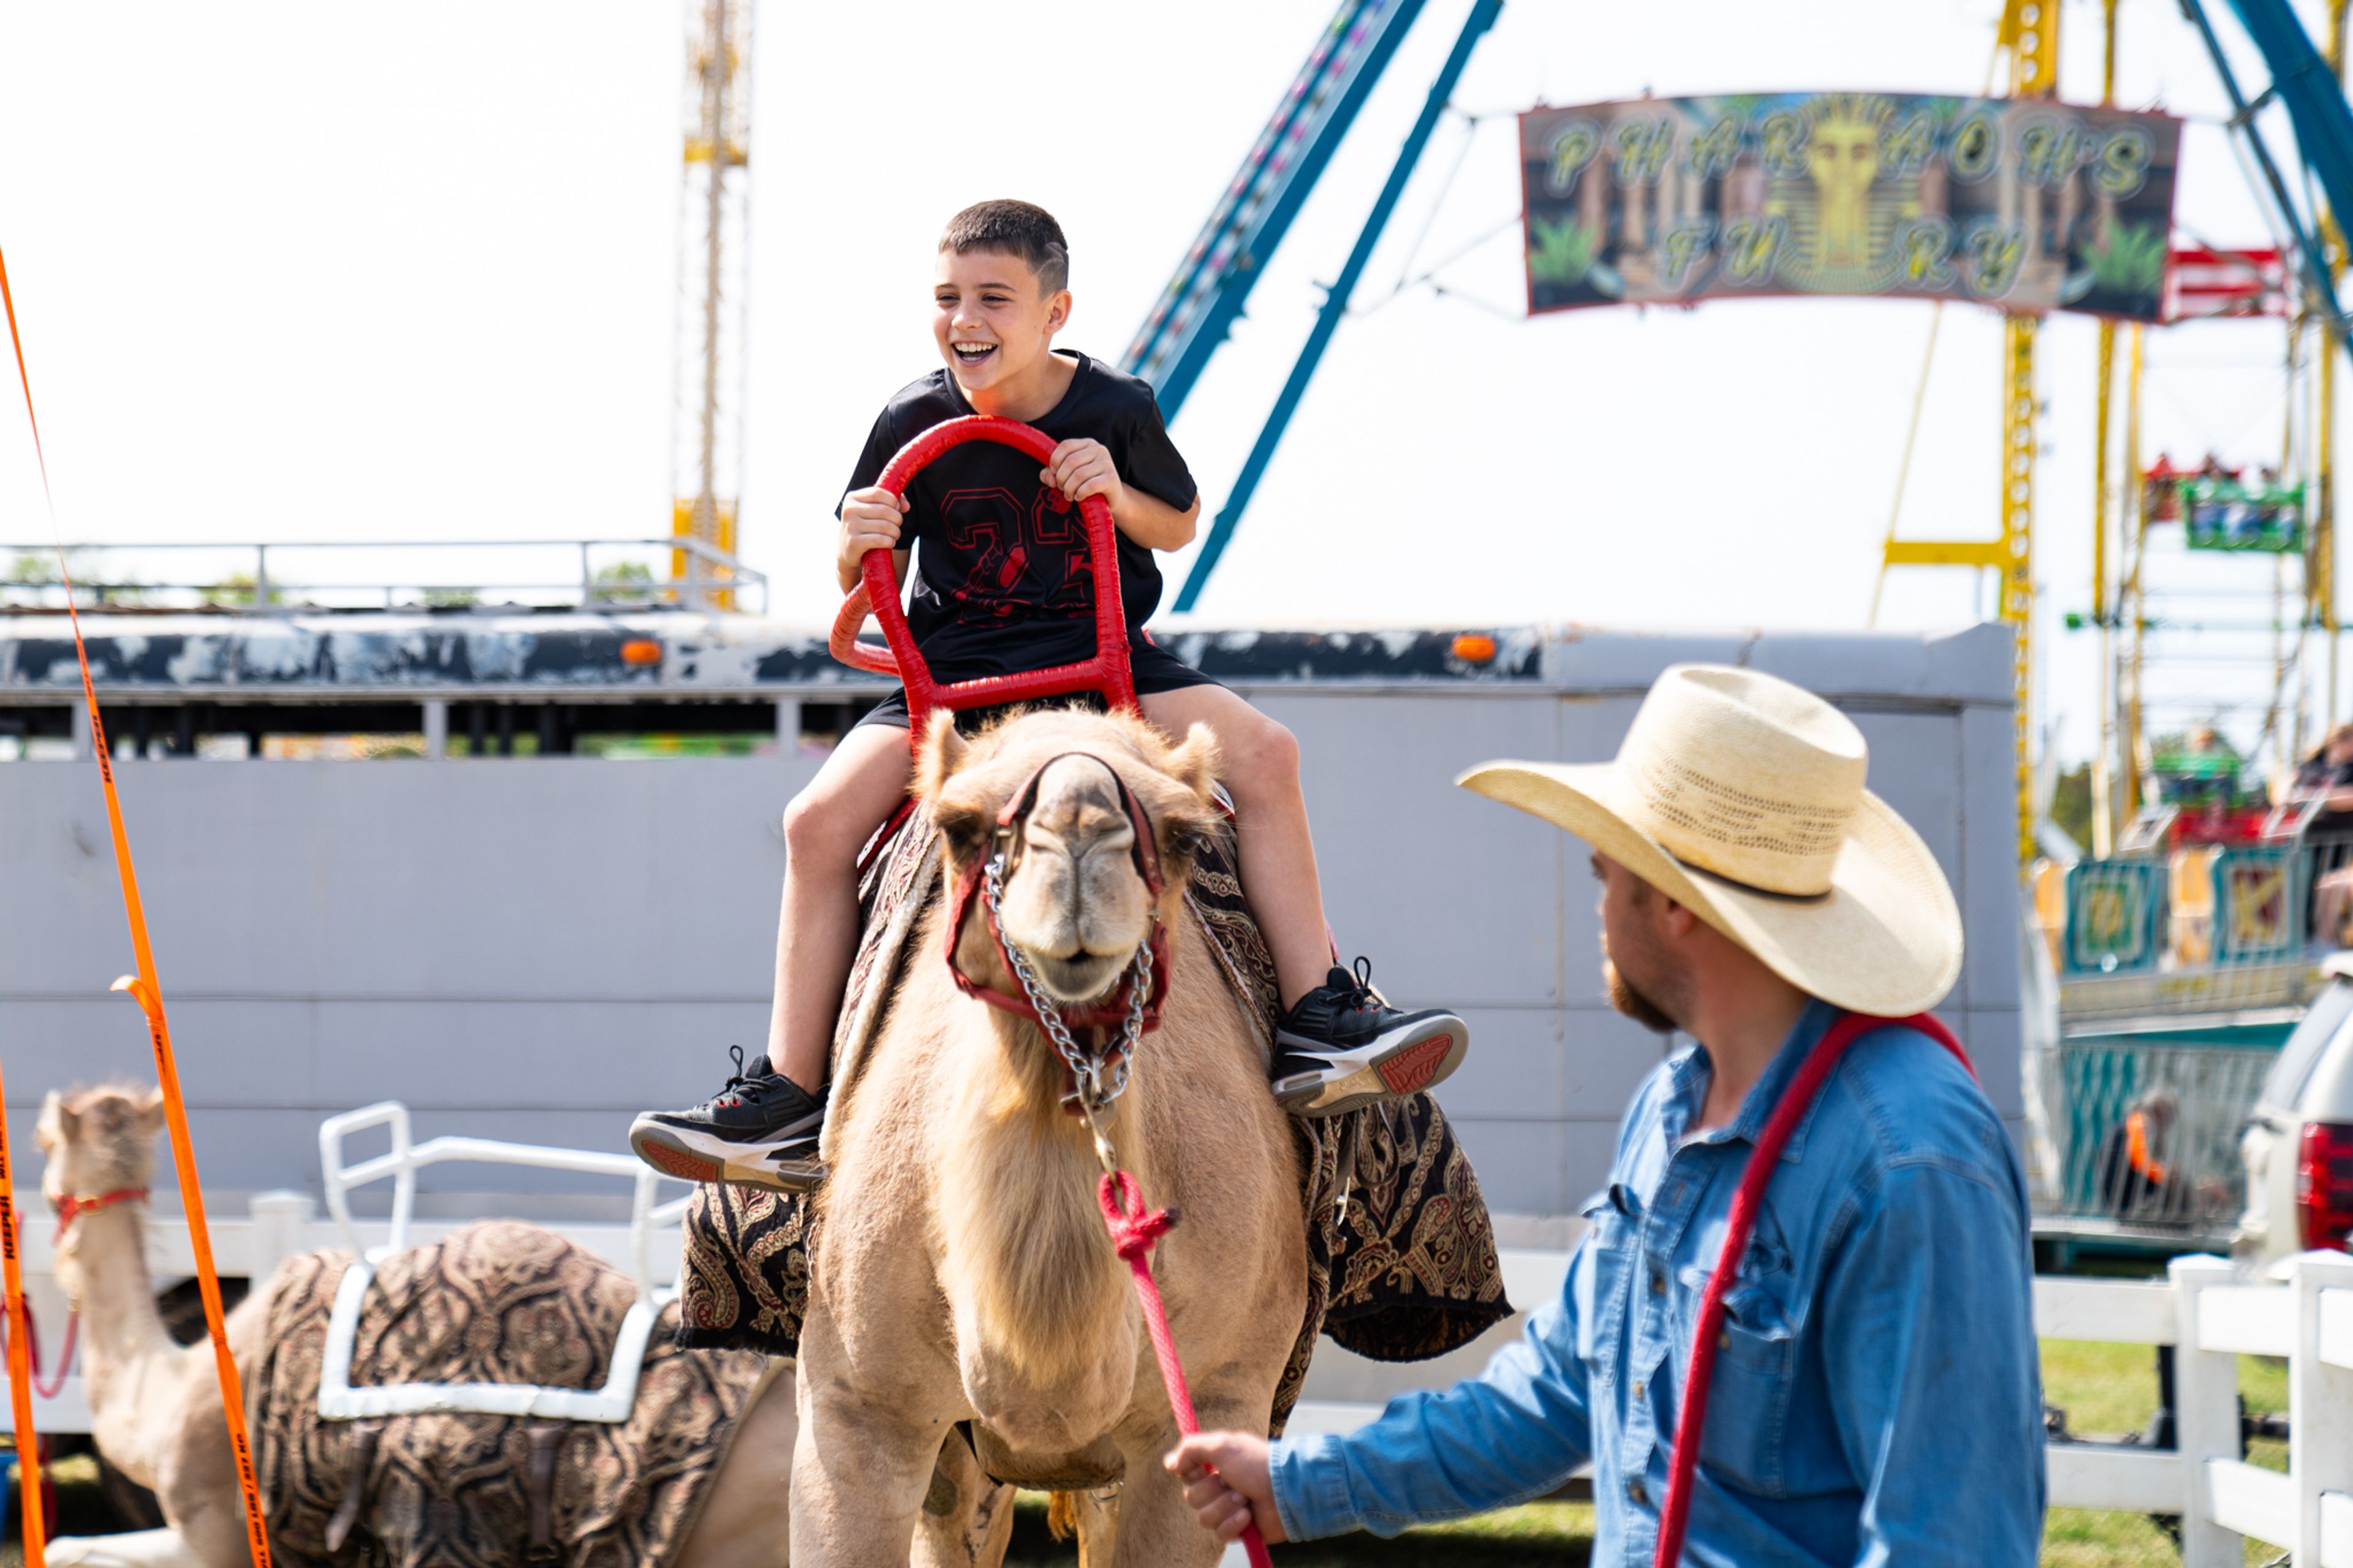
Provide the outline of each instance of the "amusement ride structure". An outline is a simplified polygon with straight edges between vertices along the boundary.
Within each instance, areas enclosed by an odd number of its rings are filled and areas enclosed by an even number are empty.
[[[750,218],[751,72],[754,0],[689,0],[676,341],[677,361],[672,437],[673,534],[699,541],[723,561],[706,568],[704,559],[681,547],[670,552],[670,582],[681,601],[727,611],[737,607],[733,580],[742,484]]]
[[[2163,1247],[2228,1234],[2236,1124],[2310,984],[2313,893],[2329,875],[2353,878],[2353,832],[2311,832],[2321,797],[2288,795],[2316,717],[2338,717],[2332,453],[2345,243],[2334,214],[2353,209],[2353,124],[2340,84],[2347,5],[2330,0],[2325,58],[2284,0],[2231,0],[2272,79],[2253,94],[2241,83],[2202,0],[2179,2],[2232,107],[2225,129],[2266,227],[2268,244],[2232,249],[2173,229],[2170,184],[2179,121],[2115,110],[2118,5],[2103,0],[2101,108],[2083,110],[2058,102],[2060,13],[2048,0],[2006,0],[1989,78],[2009,99],[1927,101],[1861,94],[1649,100],[1522,116],[1530,309],[1766,293],[1904,293],[1985,303],[2003,313],[1999,532],[1978,540],[1901,538],[1897,528],[1930,367],[1924,363],[1879,569],[1958,566],[1993,574],[1997,617],[2010,629],[2016,858],[2057,972],[2057,1033],[2026,1065],[2039,1203],[2056,1244],[2139,1237]],[[1131,343],[1123,366],[1153,381],[1172,417],[1235,319],[1420,5],[1418,0],[1345,0]],[[2099,747],[2093,765],[2090,842],[2073,868],[2040,860],[2049,788],[2037,767],[2034,514],[2044,396],[2038,386],[2039,321],[2054,307],[2097,315],[2092,605],[2064,618],[2100,638]],[[2276,447],[2178,464],[2142,442],[2149,328],[2225,316],[2284,323],[2285,410]],[[1501,7],[1475,0],[1174,603],[1195,607],[1250,501],[1467,61]],[[2101,1150],[2150,1095],[2184,1100],[2164,1212],[2121,1212],[2098,1175]],[[2294,157],[2275,154],[2257,121],[2276,102],[2294,127]]]
[[[2284,0],[2235,0],[2234,8],[2270,68],[2274,82],[2251,100],[2226,58],[2201,0],[2181,0],[2234,109],[2228,129],[2273,232],[2268,247],[2222,252],[2179,245],[2170,260],[2181,279],[2166,319],[2227,313],[2284,315],[2290,323],[2289,364],[2311,384],[2318,407],[2288,437],[2288,454],[2314,470],[2308,486],[2284,479],[2251,504],[2277,511],[2294,494],[2296,526],[2250,542],[2200,540],[2196,549],[2256,552],[2283,563],[2293,610],[2276,618],[2286,647],[2271,660],[2271,693],[2286,693],[2307,633],[2324,635],[2330,649],[2327,712],[2336,712],[2333,496],[2328,472],[2335,357],[2309,345],[2344,341],[2334,283],[2343,266],[2342,241],[2329,212],[2353,199],[2353,121],[2335,84],[2343,52],[2344,5],[2331,4],[2327,67]],[[1126,350],[1121,366],[1153,382],[1172,419],[1238,317],[1336,148],[1422,8],[1421,0],[1344,0]],[[2103,318],[2098,333],[2094,596],[2088,618],[2103,639],[2103,746],[2094,771],[2095,853],[2107,853],[2118,826],[2137,811],[2150,769],[2148,668],[2185,650],[2150,647],[2205,624],[2193,616],[2170,622],[2150,606],[2167,596],[2164,541],[2148,554],[2142,483],[2117,480],[2116,319]],[[1997,617],[2014,627],[2018,799],[2021,866],[2032,860],[2044,805],[2035,787],[2033,516],[2042,399],[2035,385],[2039,310],[2005,311],[1998,535],[1981,540],[1898,539],[1903,476],[1880,567],[1958,565],[1997,574]],[[1193,610],[1248,508],[1468,60],[1502,10],[1498,0],[1472,5],[1384,183],[1173,604]],[[2007,0],[1997,33],[1997,68],[2014,100],[2056,100],[2060,38],[2058,8],[2037,0]],[[2285,104],[2296,132],[2296,164],[2321,193],[2301,203],[2254,121],[2274,99]],[[2143,323],[2130,322],[2122,466],[2137,477]],[[2284,725],[2274,700],[2258,727],[2284,757],[2301,737],[2291,696]],[[2115,101],[2117,4],[2104,0],[2103,104]],[[2168,505],[2160,469],[2149,498]],[[2154,702],[2172,713],[2183,700],[2168,693]]]

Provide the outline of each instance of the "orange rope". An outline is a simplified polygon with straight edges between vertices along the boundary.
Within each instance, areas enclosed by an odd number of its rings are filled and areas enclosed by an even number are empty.
[[[0,1114],[0,1270],[5,1270],[5,1310],[9,1331],[6,1356],[23,1517],[22,1541],[27,1568],[45,1568],[46,1528],[38,1438],[34,1426],[30,1316],[23,1288],[19,1240],[20,1228],[13,1197],[13,1168],[9,1159],[5,1114]],[[5,1108],[5,1089],[0,1089],[0,1108]]]
[[[118,978],[111,989],[129,992],[146,1016],[171,1133],[172,1148],[245,1510],[249,1548],[254,1568],[271,1568],[267,1529],[252,1460],[239,1380],[225,1331],[225,1316],[190,1134],[144,914],[62,541],[57,549],[89,718],[93,752],[99,766],[138,974]],[[5,306],[54,532],[56,515],[5,263],[0,254],[0,304]],[[8,1352],[13,1387],[19,1401],[28,1396],[29,1375],[17,1377],[16,1358],[29,1347],[29,1333],[13,1335]],[[12,1226],[5,1247],[10,1314],[23,1311]],[[28,1502],[27,1523],[38,1517]],[[28,1561],[37,1564],[41,1559],[28,1550]]]

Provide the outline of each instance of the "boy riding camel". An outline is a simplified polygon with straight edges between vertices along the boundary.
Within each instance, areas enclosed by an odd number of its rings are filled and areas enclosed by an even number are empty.
[[[1335,967],[1292,733],[1152,641],[1142,629],[1162,592],[1155,552],[1180,550],[1194,538],[1199,495],[1146,383],[1051,342],[1071,318],[1067,242],[1052,216],[1028,203],[998,199],[958,212],[939,240],[933,331],[944,364],[901,389],[878,417],[839,509],[838,580],[848,592],[868,551],[889,548],[902,577],[915,554],[908,625],[935,679],[944,683],[1074,663],[1094,653],[1093,586],[1077,502],[1100,495],[1117,522],[1119,573],[1135,690],[1145,719],[1174,736],[1203,722],[1216,734],[1235,809],[1240,874],[1273,957],[1282,1002],[1271,1071],[1276,1100],[1296,1116],[1327,1117],[1395,1094],[1381,1070],[1409,1058],[1422,1088],[1446,1078],[1464,1057],[1468,1030],[1450,1011],[1390,1009],[1369,986],[1369,963]],[[700,1106],[639,1115],[629,1136],[640,1156],[670,1173],[802,1192],[823,1180],[818,1150],[837,1016],[859,940],[858,855],[908,791],[911,760],[903,690],[861,718],[784,814],[787,855],[768,1047]],[[980,413],[1032,425],[1058,442],[1047,467],[992,441],[959,445],[926,467],[897,499],[875,482],[902,445],[939,422]]]

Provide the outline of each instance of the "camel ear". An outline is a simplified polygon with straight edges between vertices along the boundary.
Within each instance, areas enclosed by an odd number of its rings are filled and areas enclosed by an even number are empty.
[[[1215,735],[1207,724],[1198,721],[1191,725],[1184,741],[1167,754],[1162,764],[1163,773],[1185,784],[1204,804],[1208,802],[1221,766],[1221,754]]]
[[[987,839],[990,826],[986,812],[966,801],[952,801],[945,796],[946,786],[969,759],[972,748],[956,728],[953,712],[940,710],[932,716],[917,762],[914,794],[926,804],[932,821],[946,840],[954,856],[961,861],[976,855]]]
[[[918,746],[913,793],[925,801],[935,803],[945,782],[962,769],[969,755],[970,746],[956,727],[955,712],[939,709],[931,715],[924,736]]]
[[[64,1142],[79,1135],[79,1118],[76,1112],[67,1106],[59,1093],[53,1089],[46,1095],[37,1129],[37,1142],[46,1152],[54,1152]]]

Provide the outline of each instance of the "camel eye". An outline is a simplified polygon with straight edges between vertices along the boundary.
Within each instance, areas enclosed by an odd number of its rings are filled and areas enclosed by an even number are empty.
[[[1177,824],[1169,829],[1166,853],[1172,858],[1188,860],[1197,859],[1207,846],[1208,835],[1198,826],[1187,824]]]
[[[953,854],[960,860],[969,859],[979,853],[988,840],[990,826],[988,815],[979,808],[951,801],[943,801],[933,811],[933,822],[946,840]]]

